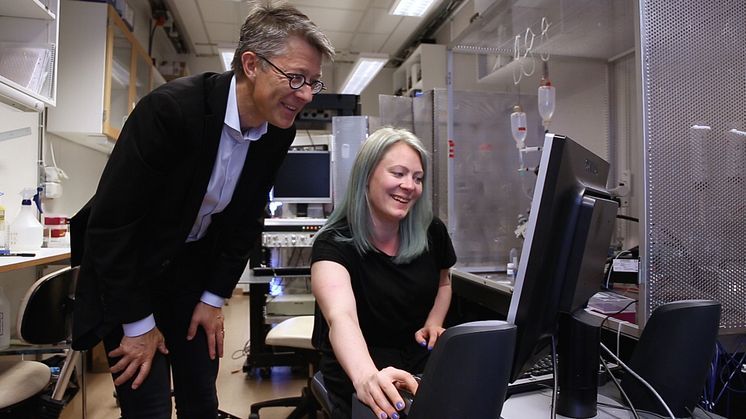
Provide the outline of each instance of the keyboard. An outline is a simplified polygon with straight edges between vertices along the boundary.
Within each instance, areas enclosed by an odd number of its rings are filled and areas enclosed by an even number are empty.
[[[552,388],[554,381],[553,377],[552,358],[551,354],[549,354],[540,359],[530,368],[521,374],[518,379],[508,385],[506,397],[515,394],[548,388]],[[606,373],[602,365],[599,363],[599,377],[605,377]],[[613,371],[619,369],[619,366],[613,363],[607,363],[608,368]]]
[[[508,385],[507,396],[519,393],[537,390],[553,386],[553,378],[552,355],[548,354],[537,361],[534,365],[524,372],[513,382]]]

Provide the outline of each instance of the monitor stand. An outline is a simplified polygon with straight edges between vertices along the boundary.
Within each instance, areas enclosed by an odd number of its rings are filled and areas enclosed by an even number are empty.
[[[597,411],[600,325],[594,318],[590,318],[582,309],[573,314],[563,313],[559,314],[558,345],[558,386],[557,413],[563,416],[574,418],[590,418],[596,416]]]
[[[307,216],[310,218],[316,218],[320,219],[325,218],[324,213],[323,204],[308,204],[307,209]]]

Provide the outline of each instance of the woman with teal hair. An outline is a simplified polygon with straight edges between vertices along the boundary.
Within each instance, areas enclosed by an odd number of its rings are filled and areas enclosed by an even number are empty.
[[[381,418],[397,419],[404,405],[397,388],[416,392],[417,384],[412,375],[422,372],[429,353],[444,330],[444,323],[451,297],[449,269],[457,260],[445,225],[433,216],[428,183],[424,177],[429,174],[429,157],[420,140],[407,130],[385,127],[374,132],[364,143],[354,163],[346,193],[315,238],[312,254],[311,281],[318,308],[313,342],[322,352],[320,367],[332,404],[332,418],[349,418],[353,392]]]

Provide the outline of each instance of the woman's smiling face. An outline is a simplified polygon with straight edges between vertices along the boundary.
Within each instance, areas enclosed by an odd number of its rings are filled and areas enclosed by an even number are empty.
[[[419,153],[407,144],[400,141],[391,146],[386,152],[371,174],[368,184],[368,199],[373,220],[378,223],[399,223],[408,213],[422,193],[423,189],[424,173]]]

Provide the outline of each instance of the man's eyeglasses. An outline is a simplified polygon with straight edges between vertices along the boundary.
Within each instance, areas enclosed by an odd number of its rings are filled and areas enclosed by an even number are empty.
[[[288,79],[289,85],[293,90],[297,90],[301,89],[305,84],[311,87],[312,94],[317,94],[326,89],[323,81],[317,80],[311,82],[307,82],[305,76],[301,74],[290,73],[286,73],[275,65],[265,57],[259,54],[256,54],[257,56],[265,61],[281,74]]]

